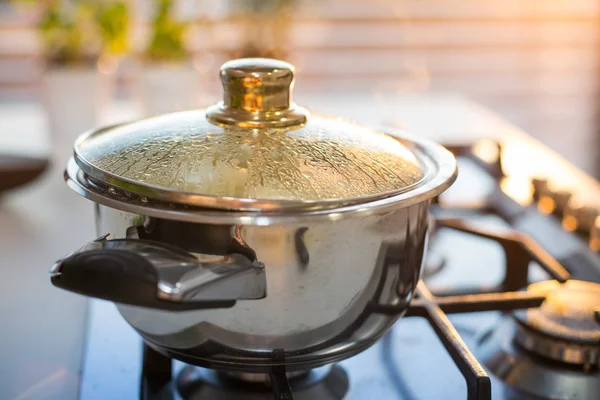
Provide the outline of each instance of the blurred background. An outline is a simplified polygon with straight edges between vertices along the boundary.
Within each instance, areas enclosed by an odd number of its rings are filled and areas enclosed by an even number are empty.
[[[217,70],[223,61],[240,56],[266,56],[284,59],[296,65],[299,77],[297,93],[357,93],[356,100],[385,110],[387,119],[395,113],[387,107],[398,96],[428,93],[459,93],[487,106],[591,174],[600,177],[598,107],[600,3],[593,0],[321,0],[237,0],[221,1],[199,0],[98,0],[0,0],[0,107],[0,129],[3,113],[19,113],[23,104],[42,106],[53,138],[47,139],[27,135],[3,139],[4,146],[21,150],[37,146],[40,152],[61,143],[68,148],[76,134],[106,120],[102,115],[124,112],[128,117],[209,105],[221,96]],[[17,128],[5,124],[0,137]]]
[[[177,110],[208,106],[222,97],[218,73],[221,63],[235,57],[262,56],[282,58],[297,67],[296,98],[301,105],[376,126],[406,127],[447,144],[457,140],[479,145],[479,156],[493,163],[501,155],[495,141],[502,142],[503,192],[528,205],[533,196],[532,177],[548,178],[568,201],[562,226],[570,232],[599,222],[597,181],[573,172],[572,164],[600,179],[599,81],[600,77],[600,2],[596,0],[93,0],[0,0],[0,271],[0,319],[3,323],[0,344],[0,399],[76,399],[78,393],[92,393],[91,398],[108,398],[95,390],[111,386],[122,393],[138,393],[139,380],[124,381],[125,367],[141,360],[141,346],[124,322],[94,302],[51,287],[47,274],[53,262],[96,237],[93,204],[67,188],[61,175],[76,136],[94,127]],[[471,202],[481,185],[461,166],[461,177],[454,187],[460,201]],[[557,212],[554,200],[539,203],[543,213]],[[98,316],[88,339],[89,306]],[[535,138],[563,156],[569,164],[538,145]],[[38,177],[34,184],[7,192]],[[597,238],[589,242],[599,248]]]

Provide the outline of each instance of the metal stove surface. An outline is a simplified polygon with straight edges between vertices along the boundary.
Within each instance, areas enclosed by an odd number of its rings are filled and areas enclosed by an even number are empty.
[[[340,363],[347,373],[350,381],[350,389],[345,399],[394,399],[399,400],[426,399],[467,399],[467,386],[464,378],[426,319],[414,318],[401,318],[389,333],[368,350]],[[88,327],[88,337],[82,374],[80,398],[84,400],[101,399],[129,399],[140,398],[140,382],[142,355],[142,342],[138,334],[128,326],[112,304],[94,299],[90,304]],[[441,230],[432,242],[431,251],[443,257],[445,268],[425,281],[434,294],[438,290],[493,286],[504,278],[504,258],[502,249],[498,244],[453,231]],[[475,313],[450,315],[449,318],[469,348],[475,352],[478,338],[502,319],[501,312],[479,312]],[[576,250],[586,248],[587,243],[572,235],[555,237],[552,232],[562,231],[558,223],[543,219],[541,237],[539,220],[534,230],[530,222],[516,221],[526,229],[532,229],[538,240],[555,240],[541,244],[553,249],[558,257],[570,257]],[[458,200],[467,193],[469,200],[488,194],[496,186],[494,181],[468,163],[461,163],[461,176],[448,197]],[[535,399],[524,395],[511,392],[497,377],[490,373],[493,399]],[[504,220],[496,216],[476,217],[476,223],[500,232],[509,226]],[[597,280],[600,269],[594,270],[598,264],[585,266],[579,273],[589,280]],[[530,271],[529,281],[549,280],[549,275],[534,266]],[[186,365],[175,360],[173,377]],[[536,212],[523,218],[537,218]],[[175,392],[171,399],[182,399]]]

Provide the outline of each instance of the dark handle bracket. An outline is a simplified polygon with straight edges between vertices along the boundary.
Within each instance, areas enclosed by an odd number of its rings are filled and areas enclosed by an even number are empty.
[[[141,255],[133,251],[122,249],[101,248],[76,253],[61,260],[53,268],[51,280],[52,284],[60,288],[84,295],[130,305],[175,311],[221,308],[229,308],[235,306],[236,300],[195,301],[179,302],[160,299],[157,295],[158,275],[157,271],[151,263]]]

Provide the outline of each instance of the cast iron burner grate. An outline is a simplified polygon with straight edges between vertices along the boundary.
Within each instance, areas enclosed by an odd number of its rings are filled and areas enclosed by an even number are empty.
[[[512,231],[500,234],[476,227],[466,220],[453,218],[437,219],[438,229],[450,229],[494,241],[501,245],[505,253],[505,276],[503,281],[498,287],[433,294],[422,281],[418,284],[415,295],[404,317],[421,317],[427,320],[461,372],[467,384],[467,400],[491,400],[491,380],[484,369],[466,345],[446,314],[488,311],[508,311],[539,306],[545,298],[519,290],[527,286],[528,271],[530,262],[537,262],[553,279],[564,283],[569,277],[569,273],[543,249],[528,237],[518,232]],[[172,360],[145,345],[144,350],[140,397],[146,400],[160,400],[173,399],[171,384],[172,376]],[[290,400],[294,398],[284,367],[279,367],[270,372],[270,379],[275,400]],[[396,314],[406,310],[404,305],[396,306],[382,305],[372,302],[368,305],[368,311],[373,313]]]
[[[501,246],[505,254],[504,280],[497,287],[475,288],[468,290],[455,290],[432,293],[421,280],[417,286],[415,295],[404,317],[421,317],[427,320],[467,382],[467,400],[491,400],[491,380],[448,318],[447,314],[487,311],[509,311],[541,306],[544,296],[535,295],[523,290],[528,285],[529,264],[534,261],[555,280],[562,283],[571,278],[595,281],[598,277],[592,274],[597,270],[595,262],[578,253],[558,261],[527,235],[517,231],[508,231],[497,233],[475,226],[466,219],[440,217],[449,211],[451,215],[475,216],[489,214],[498,216],[511,225],[518,226],[520,220],[536,211],[515,202],[500,189],[500,181],[504,178],[500,144],[496,144],[498,148],[498,156],[490,164],[474,155],[472,146],[446,146],[458,157],[468,158],[495,180],[498,184],[482,205],[476,204],[464,207],[447,209],[439,207],[433,211],[436,216],[436,229],[450,229],[496,242]],[[169,388],[172,384],[172,359],[157,353],[145,344],[140,397],[146,400],[173,400],[174,396]],[[275,400],[289,400],[294,398],[284,367],[271,371],[270,379]],[[395,314],[405,311],[406,305],[393,306],[382,305],[373,300],[367,307],[370,313]],[[532,231],[563,237],[570,234],[563,231],[546,232],[548,225],[536,225]],[[540,219],[527,221],[537,224]]]
[[[505,253],[505,278],[498,287],[492,288],[450,292],[434,295],[422,281],[418,283],[416,294],[404,318],[416,316],[426,318],[466,380],[468,400],[491,400],[491,385],[489,376],[466,345],[448,318],[446,314],[488,311],[507,311],[538,306],[544,301],[544,297],[535,296],[519,289],[526,287],[530,262],[537,262],[555,281],[564,282],[569,278],[569,273],[553,258],[527,236],[514,231],[502,234],[495,233],[473,226],[465,220],[457,219],[438,219],[438,227],[452,229],[494,241],[501,245]],[[372,304],[372,312],[392,314],[396,312],[395,307]]]

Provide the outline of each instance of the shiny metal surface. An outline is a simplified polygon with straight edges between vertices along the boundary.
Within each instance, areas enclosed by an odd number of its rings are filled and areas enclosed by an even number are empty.
[[[225,377],[240,382],[260,383],[269,384],[270,378],[268,374],[242,372],[238,371],[222,371],[221,374]],[[317,368],[307,371],[295,371],[286,373],[286,377],[290,380],[311,375],[311,380],[318,380],[326,375],[331,369],[331,365]]]
[[[177,391],[183,400],[273,400],[273,391],[268,381],[268,376],[259,374],[250,380],[241,381],[218,372],[191,366],[186,366],[179,372],[177,379]],[[322,367],[308,372],[302,372],[300,376],[290,377],[290,384],[295,400],[344,400],[347,396],[350,386],[348,374],[338,365]]]
[[[457,174],[455,157],[444,148],[430,141],[398,131],[390,136],[329,118],[315,117],[317,138],[346,134],[343,128],[356,129],[358,147],[365,145],[368,153],[382,143],[390,143],[418,174],[411,173],[405,187],[373,195],[321,200],[266,200],[185,192],[143,183],[98,168],[81,154],[91,138],[110,148],[114,143],[102,130],[82,135],[75,144],[75,155],[69,162],[65,175],[69,187],[96,203],[96,231],[111,241],[138,239],[176,246],[189,253],[222,256],[241,254],[264,265],[268,294],[262,299],[239,300],[230,308],[174,312],[144,307],[139,303],[117,304],[121,314],[154,348],[177,359],[207,367],[257,372],[283,364],[290,371],[312,368],[342,360],[370,347],[403,314],[414,293],[427,245],[429,202],[452,184]],[[290,71],[266,65],[267,72],[258,69],[256,79],[276,79],[265,86],[241,88],[248,70],[224,68],[224,78],[234,80],[226,98],[225,107],[239,107],[244,112],[254,112],[256,107],[278,108],[289,104],[289,90],[283,95],[281,83],[291,79]],[[202,113],[194,111],[163,117],[163,122],[179,119],[195,122]],[[262,103],[256,97],[263,90],[272,90],[276,97]],[[119,130],[126,138],[132,131],[134,140],[142,123]],[[172,296],[177,283],[161,286],[162,297]],[[375,305],[395,307],[395,313],[382,314],[373,311]],[[333,152],[346,168],[355,167],[353,161]],[[182,132],[173,127],[178,133],[170,139],[180,146]],[[150,121],[152,135],[162,135]],[[358,184],[358,176],[347,180],[351,186]],[[206,131],[192,124],[185,129]],[[372,140],[368,133],[384,141]],[[240,95],[239,90],[253,92]]]
[[[438,169],[453,157],[437,144],[401,132],[395,137],[343,120],[314,115],[309,123],[298,129],[268,131],[216,126],[207,121],[203,110],[192,110],[104,128],[81,135],[75,143],[75,161],[90,178],[110,189],[123,191],[137,198],[222,209],[266,211],[289,209],[318,209],[365,202],[406,192],[430,182],[445,172]]]
[[[116,249],[130,251],[140,255],[155,268],[157,279],[156,295],[160,299],[179,303],[218,300],[260,299],[266,296],[266,280],[264,270],[264,265],[241,254],[231,254],[220,256],[191,253],[185,253],[151,243],[138,240],[133,236],[127,239],[113,240],[107,240],[108,234],[69,254],[69,257],[92,250],[107,249]],[[59,260],[50,271],[52,277],[60,276],[62,260]]]
[[[88,174],[95,169],[84,160],[71,158],[64,175],[68,185],[79,194],[96,202],[125,211],[162,218],[211,223],[266,224],[280,223],[297,219],[326,220],[337,220],[342,218],[367,216],[390,211],[399,207],[405,207],[429,200],[446,190],[454,181],[457,175],[456,161],[453,155],[442,147],[428,140],[409,134],[404,131],[395,130],[390,133],[410,148],[420,160],[425,174],[423,179],[415,185],[406,188],[389,197],[371,199],[367,196],[359,199],[320,201],[274,201],[221,197],[171,191],[145,185],[140,185],[133,181],[100,171],[95,171],[92,179]],[[202,209],[202,212],[189,212],[189,206],[205,206],[211,208],[223,208],[227,210],[216,210]],[[119,180],[135,191],[122,190],[111,185]],[[151,193],[153,196],[141,196],[133,192]],[[249,210],[243,213],[231,211],[233,209]],[[85,140],[81,136],[78,141]],[[108,187],[105,182],[111,183]]]
[[[313,115],[309,124],[297,129],[268,131],[216,126],[207,121],[203,110],[191,110],[105,128],[82,135],[75,144],[75,160],[88,176],[107,187],[124,191],[137,197],[212,208],[269,211],[287,208],[304,209],[329,208],[343,204],[354,204],[403,193],[436,178],[443,154],[432,154],[436,149],[443,150],[439,145],[426,141],[414,144],[409,135],[402,134],[397,137],[374,131],[348,121]]]
[[[600,325],[595,319],[595,312],[600,305],[600,284],[589,282],[570,280],[564,283],[560,283],[556,281],[547,281],[539,282],[529,285],[527,293],[545,296],[544,301],[539,308],[515,311],[514,318],[518,323],[515,340],[522,347],[540,356],[565,363],[583,365],[587,368],[600,365]]]
[[[224,310],[185,311],[176,313],[119,304],[118,308],[127,321],[151,344],[170,356],[198,365],[253,371],[267,370],[274,365],[285,364],[288,370],[303,370],[344,359],[361,351],[373,344],[397,319],[412,296],[418,279],[426,245],[429,201],[427,196],[440,191],[443,187],[431,187],[414,198],[404,198],[395,203],[390,199],[381,200],[378,204],[348,207],[338,210],[266,215],[160,207],[140,201],[119,201],[90,192],[83,192],[99,202],[96,211],[97,232],[111,240],[137,238],[175,245],[188,252],[223,255],[241,251],[240,243],[244,244],[243,251],[251,251],[264,266],[267,279],[267,297],[259,300],[238,301],[232,308]],[[374,303],[399,306],[393,315],[372,314],[368,306]],[[67,175],[82,179],[82,173],[72,161]],[[117,208],[141,210],[143,214],[122,211]],[[72,187],[81,187],[72,179],[68,180]]]
[[[303,220],[300,214],[288,223],[262,226],[191,223],[132,214],[101,205],[97,205],[97,230],[111,239],[124,239],[132,236],[178,246],[191,253],[232,254],[232,244],[241,239],[264,266],[267,279],[267,295],[264,299],[239,301],[229,310],[180,311],[176,313],[118,304],[119,311],[140,334],[163,352],[198,365],[254,370],[284,363],[289,370],[309,368],[343,359],[368,347],[389,328],[402,312],[387,316],[370,313],[368,306],[373,302],[389,305],[408,304],[418,279],[426,245],[428,222],[428,201],[368,216],[335,220]],[[297,247],[298,230],[303,230],[303,250]],[[272,352],[276,349],[283,351],[283,357],[274,360]],[[308,260],[297,255],[300,250],[308,253]]]
[[[279,60],[260,58],[245,58],[226,62],[221,68],[220,74],[224,92],[224,101],[207,109],[207,119],[216,124],[234,125],[246,128],[288,127],[305,123],[309,114],[307,110],[294,104],[292,100],[292,90],[294,83],[294,67],[290,64]]]
[[[521,326],[517,326],[515,337],[515,341],[524,348],[538,355],[551,359],[571,364],[582,365],[587,368],[591,368],[599,365],[600,357],[600,346],[588,346],[546,337],[538,333],[533,332]]]
[[[498,324],[494,325],[476,340],[475,354],[484,364],[489,371],[508,386],[503,392],[501,399],[517,399],[526,398],[560,400],[596,400],[600,391],[600,373],[597,368],[586,372],[582,366],[570,367],[565,364],[556,364],[543,359],[532,357],[525,351],[516,346],[513,341],[517,327],[511,316],[505,316]]]

